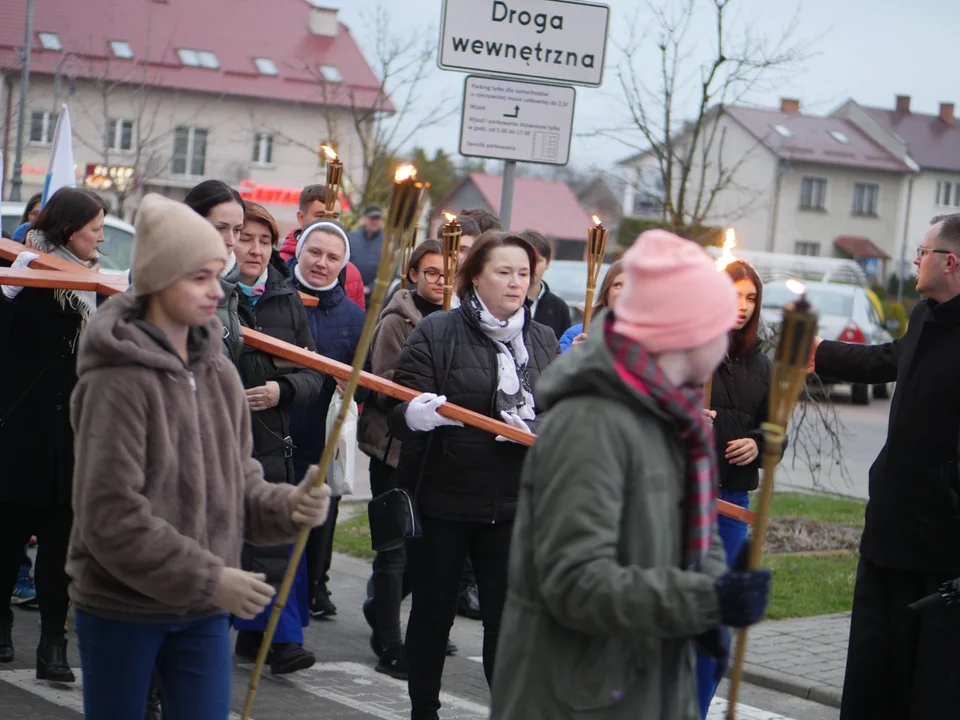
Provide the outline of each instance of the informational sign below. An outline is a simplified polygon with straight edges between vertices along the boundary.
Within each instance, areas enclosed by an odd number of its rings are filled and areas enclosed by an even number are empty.
[[[438,61],[442,69],[469,71],[597,87],[602,83],[610,11],[608,6],[579,0],[444,0]]]
[[[574,88],[468,75],[465,84],[460,144],[461,155],[505,160],[558,165],[568,164],[576,94]]]

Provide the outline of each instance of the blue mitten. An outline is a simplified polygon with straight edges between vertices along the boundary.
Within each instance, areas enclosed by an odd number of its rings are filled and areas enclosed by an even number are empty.
[[[721,626],[704,633],[695,638],[696,644],[703,653],[715,659],[716,663],[714,681],[718,683],[722,680],[728,667],[731,645],[731,637],[728,628]]]
[[[714,585],[718,598],[722,624],[738,628],[746,627],[756,623],[762,619],[769,600],[771,574],[769,570],[757,570],[753,571],[731,571],[720,577]]]

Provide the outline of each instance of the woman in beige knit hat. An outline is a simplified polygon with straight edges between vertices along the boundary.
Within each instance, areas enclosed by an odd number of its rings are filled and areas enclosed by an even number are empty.
[[[95,720],[141,720],[152,673],[156,666],[163,690],[165,716],[171,720],[224,720],[230,712],[231,659],[228,615],[251,619],[267,606],[275,592],[262,575],[239,570],[242,542],[283,543],[293,540],[300,524],[321,525],[329,509],[328,488],[312,489],[316,467],[299,486],[266,483],[260,463],[253,456],[250,409],[237,371],[221,351],[222,326],[216,315],[226,251],[220,235],[188,206],[148,194],[140,205],[132,268],[133,292],[114,297],[93,317],[80,341],[77,388],[72,400],[71,417],[77,439],[73,502],[75,521],[67,560],[84,676],[85,717]]]

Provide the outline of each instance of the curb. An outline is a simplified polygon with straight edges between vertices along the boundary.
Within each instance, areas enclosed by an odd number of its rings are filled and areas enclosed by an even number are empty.
[[[744,665],[743,674],[743,680],[751,684],[808,700],[839,709],[841,704],[841,691],[834,686],[828,685],[812,685],[797,678],[797,677],[748,663]]]

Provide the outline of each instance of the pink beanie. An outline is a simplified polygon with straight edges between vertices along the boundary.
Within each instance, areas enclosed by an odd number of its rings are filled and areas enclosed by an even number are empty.
[[[731,330],[735,324],[738,311],[738,298],[731,279],[727,273],[718,271],[713,262],[699,245],[664,230],[657,229],[643,232],[623,257],[626,282],[614,308],[615,318],[614,331],[638,342],[651,354],[694,349]]]

